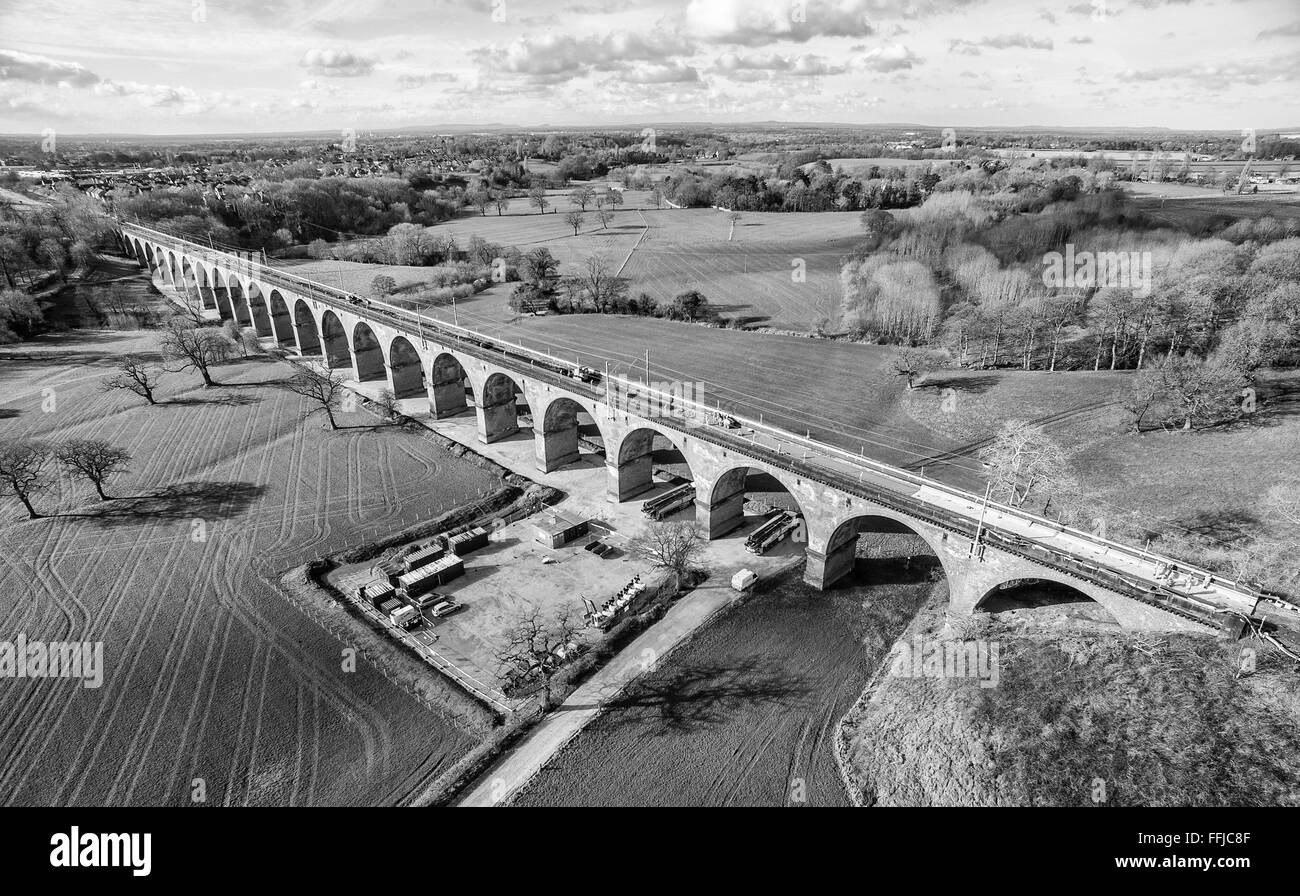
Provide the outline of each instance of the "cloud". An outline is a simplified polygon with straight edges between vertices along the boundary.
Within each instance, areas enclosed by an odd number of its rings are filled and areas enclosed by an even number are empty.
[[[856,61],[857,66],[878,72],[889,72],[910,69],[916,64],[920,64],[923,60],[904,45],[898,43],[875,48],[866,53]]]
[[[689,83],[700,81],[700,76],[698,70],[679,61],[668,63],[655,63],[637,62],[619,70],[620,77],[627,82],[642,84]]]
[[[759,80],[745,76],[749,73],[765,72],[782,73],[798,77],[811,77],[827,75],[842,74],[848,70],[848,66],[832,64],[824,57],[813,54],[805,54],[798,56],[789,56],[778,54],[759,56],[753,55],[747,56],[729,52],[718,58],[715,64],[715,70],[733,76],[734,80]]]
[[[1094,42],[1093,37],[1085,35],[1086,36],[1076,36],[1070,37],[1068,42],[1072,44],[1091,44]]]
[[[646,62],[672,66],[674,56],[695,51],[693,46],[673,35],[665,34],[642,35],[625,32],[617,32],[602,36],[579,37],[563,34],[550,34],[537,37],[522,36],[504,47],[492,45],[480,48],[471,54],[483,67],[553,82],[579,76],[593,70],[612,71],[621,69],[632,63]]]
[[[1212,63],[1196,63],[1164,66],[1138,70],[1130,69],[1121,72],[1119,77],[1123,81],[1157,82],[1162,81],[1187,80],[1202,88],[1215,91],[1243,85],[1256,86],[1272,82],[1295,81],[1300,75],[1300,53],[1271,59],[1220,64]]]
[[[684,16],[686,33],[708,43],[734,44],[755,47],[783,40],[803,43],[815,37],[862,37],[874,34],[875,30],[868,20],[871,13],[888,4],[870,0],[809,0],[805,3],[794,3],[789,0],[690,0]]]
[[[1257,35],[1261,39],[1282,36],[1300,36],[1300,20],[1290,24],[1262,31]]]
[[[0,79],[7,80],[24,81],[47,85],[64,85],[76,87],[90,87],[100,82],[100,77],[79,64],[62,62],[42,56],[12,51],[0,51]]]
[[[309,69],[313,74],[329,77],[357,77],[370,75],[376,65],[374,60],[346,50],[311,48],[299,60],[299,65]]]
[[[1024,33],[1015,33],[982,38],[977,41],[958,39],[950,40],[950,52],[968,55],[980,55],[983,48],[998,49],[1020,48],[1024,49],[1053,50],[1054,44],[1050,38],[1038,37]]]
[[[396,80],[398,85],[401,89],[412,89],[440,83],[451,83],[457,80],[454,74],[443,72],[412,69],[403,69],[398,72]]]
[[[208,112],[220,106],[224,107],[238,104],[236,100],[223,94],[201,94],[187,87],[126,81],[119,82],[106,79],[94,86],[94,92],[101,96],[122,97],[131,98],[150,108],[167,109],[184,114],[195,114]]]

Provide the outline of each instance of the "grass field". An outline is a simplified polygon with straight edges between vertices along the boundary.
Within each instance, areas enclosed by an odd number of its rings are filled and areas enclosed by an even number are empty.
[[[87,332],[0,350],[6,438],[102,437],[133,452],[131,472],[109,487],[120,499],[101,505],[83,484],[64,483],[37,503],[53,517],[28,522],[13,499],[0,501],[0,613],[8,633],[25,633],[29,639],[103,641],[106,671],[103,687],[91,690],[62,679],[8,681],[0,694],[6,724],[0,736],[0,791],[6,804],[189,804],[196,779],[204,780],[209,804],[380,804],[400,801],[470,749],[476,739],[418,703],[358,658],[355,672],[343,670],[344,647],[280,595],[275,582],[281,570],[430,518],[498,484],[495,476],[396,429],[376,430],[367,414],[345,414],[346,431],[327,433],[318,418],[299,424],[300,399],[265,383],[286,377],[290,369],[271,362],[234,364],[215,373],[225,387],[204,392],[193,375],[171,375],[164,384],[165,404],[151,408],[132,396],[100,394],[96,386],[111,359],[122,352],[148,350],[155,336],[136,333]]]
[[[797,580],[797,573],[718,619],[636,684],[572,741],[539,774],[514,803],[521,806],[660,805],[846,805],[846,795],[831,748],[836,725],[863,688],[870,673],[911,618],[931,585],[918,573],[889,563],[860,563],[852,581],[834,591],[819,594]]]

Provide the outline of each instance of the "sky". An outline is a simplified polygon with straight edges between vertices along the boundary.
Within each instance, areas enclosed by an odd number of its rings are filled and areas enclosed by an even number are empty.
[[[182,134],[395,128],[453,123],[643,127],[675,121],[909,122],[941,127],[990,126],[1169,127],[1183,129],[1268,129],[1300,125],[1300,3],[1291,0],[681,0],[58,0],[0,0],[0,133],[115,133]]]

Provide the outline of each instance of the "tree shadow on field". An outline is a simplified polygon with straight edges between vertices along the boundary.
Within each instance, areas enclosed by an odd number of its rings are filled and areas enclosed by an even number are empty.
[[[788,711],[794,711],[813,696],[813,689],[800,678],[773,667],[766,657],[756,655],[728,663],[710,663],[653,675],[632,684],[623,695],[605,705],[603,724],[618,728],[639,728],[645,734],[684,732],[728,723],[737,711],[752,707],[776,706]],[[588,709],[566,705],[565,709]]]
[[[180,407],[213,405],[220,406],[246,406],[259,403],[263,400],[256,395],[246,394],[213,394],[208,396],[198,397],[179,397],[166,400],[159,403],[158,407],[176,406]]]
[[[247,482],[214,481],[181,483],[157,490],[149,494],[114,499],[98,507],[77,513],[61,514],[60,516],[82,518],[107,526],[127,525],[146,520],[175,521],[189,521],[198,519],[209,521],[232,518],[243,514],[266,490],[265,486]]]
[[[952,389],[957,392],[973,394],[983,394],[1000,382],[1000,377],[989,374],[982,374],[971,376],[929,377],[919,384],[917,388],[939,390]]]
[[[1204,536],[1216,541],[1233,541],[1245,537],[1258,530],[1261,520],[1254,512],[1240,508],[1220,508],[1173,521],[1175,525],[1186,529],[1191,533]]]

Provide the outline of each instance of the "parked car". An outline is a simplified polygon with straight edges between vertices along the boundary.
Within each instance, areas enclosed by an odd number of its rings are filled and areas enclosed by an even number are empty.
[[[442,618],[453,614],[464,608],[463,605],[451,599],[443,599],[433,606],[431,613],[435,618]]]

